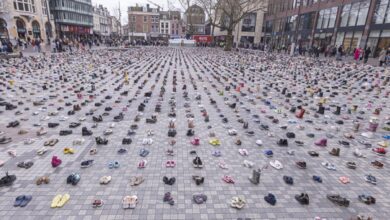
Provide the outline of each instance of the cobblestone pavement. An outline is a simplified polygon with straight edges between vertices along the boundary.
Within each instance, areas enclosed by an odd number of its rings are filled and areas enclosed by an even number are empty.
[[[381,129],[389,125],[389,85],[385,83],[388,72],[368,66],[341,65],[325,61],[315,62],[309,59],[288,58],[281,55],[226,53],[218,49],[137,48],[126,51],[97,51],[92,54],[64,54],[5,61],[0,68],[1,100],[17,107],[7,111],[3,104],[0,109],[0,130],[6,133],[0,136],[12,137],[12,142],[0,145],[0,159],[5,163],[0,168],[2,175],[7,171],[18,178],[10,187],[0,187],[0,219],[218,219],[313,219],[317,216],[328,219],[349,219],[359,214],[387,220],[390,188],[387,156],[379,156],[372,152],[384,138],[389,132]],[[168,133],[172,104],[176,105],[176,144],[170,147]],[[259,185],[252,184],[248,179],[253,170],[242,165],[244,160],[254,161],[254,168],[263,168]],[[371,115],[379,118],[379,127],[370,139],[364,137]],[[338,206],[327,199],[329,193],[339,194],[350,201],[349,207]],[[56,194],[70,194],[70,200],[61,208],[50,208]],[[137,195],[138,203],[135,209],[122,209],[122,199],[128,195]],[[32,199],[26,207],[13,207],[15,198],[20,195],[32,195]],[[241,210],[229,207],[233,196],[244,198],[247,204]],[[59,139],[58,143],[41,156],[36,153],[49,139]],[[300,205],[294,196],[304,192],[310,196],[310,205]],[[72,143],[82,137],[82,126],[92,131],[93,136],[84,136],[85,142],[77,147]],[[376,204],[367,205],[357,199],[362,193],[376,198]],[[195,204],[191,195],[196,193],[204,193],[208,198],[204,204]],[[205,164],[203,169],[193,168],[194,149]],[[80,173],[80,181],[74,186],[67,184],[67,177],[73,173]],[[193,116],[195,136],[187,137],[188,118]],[[290,107],[302,106],[306,111],[303,118],[297,118]],[[141,175],[146,180],[138,186],[130,186],[130,178]],[[214,132],[221,144],[215,147],[209,144],[210,132]],[[275,194],[277,201],[273,207],[263,199],[269,193]],[[176,203],[172,206],[162,200],[166,192],[170,192]],[[21,161],[31,161],[35,164],[29,170],[16,166]],[[49,176],[50,184],[35,185],[39,176]],[[365,181],[365,174],[372,174],[378,181],[376,186]],[[107,113],[95,129],[90,111],[95,117]],[[268,164],[275,159],[283,163],[283,169],[277,170]],[[95,161],[91,167],[80,169],[80,162],[91,159]],[[318,104],[325,99],[325,114],[316,114]],[[60,166],[53,168],[51,164],[53,155],[63,160]],[[109,140],[107,145],[97,145],[95,139],[98,135]],[[321,165],[325,161],[335,164],[336,171],[328,170]],[[106,185],[99,184],[100,177],[112,176],[111,182]],[[164,184],[163,176],[177,178],[173,185]],[[193,175],[204,176],[204,183],[196,186]],[[316,146],[314,142],[327,137],[327,147]],[[307,163],[307,169],[300,169],[294,164],[301,159]],[[283,180],[284,175],[294,177],[294,185],[288,185]],[[221,179],[227,174],[235,180],[235,184],[228,184]],[[102,199],[104,203],[103,207],[93,208],[92,201]],[[333,148],[341,148],[340,156],[336,157],[328,153]],[[128,131],[133,124],[137,124],[136,135],[128,136]],[[357,169],[350,169],[344,165],[348,161],[356,161]],[[107,165],[112,161],[119,161],[120,167],[112,170]],[[278,139],[288,139],[288,147],[277,146]],[[361,124],[359,132],[352,132],[353,120]],[[376,160],[384,164],[382,169],[375,168],[370,163]],[[35,136],[41,125],[48,133],[42,136]],[[138,155],[143,147],[151,153],[144,158]],[[175,168],[166,168],[166,160],[175,160]],[[138,169],[138,162],[147,159],[146,169]],[[20,125],[14,128],[7,128],[8,123],[19,120]],[[82,107],[73,115],[67,115],[78,103]],[[113,118],[122,112],[124,116],[123,121],[114,122]],[[362,159],[353,155],[357,148],[366,156]],[[145,121],[157,113],[157,122],[152,124]],[[59,136],[60,130],[72,130],[72,135]],[[131,137],[131,145],[121,145],[124,137]],[[312,175],[322,176],[323,184],[312,180]],[[195,137],[199,137],[201,145],[195,146],[190,143]],[[345,176],[351,181],[347,184],[340,183],[339,178]],[[81,126],[71,129],[68,124],[80,121]],[[112,135],[102,134],[114,123]],[[65,147],[74,149],[74,154],[63,154]],[[144,138],[152,138],[153,144],[143,145]],[[59,123],[58,127],[48,129],[48,122]],[[308,156],[310,150],[319,152],[319,157]],[[146,104],[141,116],[138,112],[140,103]],[[273,158],[265,156],[265,150],[273,150]],[[340,115],[332,114],[337,105],[341,107]],[[248,156],[239,155],[239,149],[247,149]],[[175,156],[167,156],[166,150],[173,148]],[[223,160],[229,169],[220,169],[219,164]],[[296,138],[286,138],[286,132],[293,132]],[[209,122],[205,121],[202,109],[209,115]],[[35,143],[23,144],[28,138],[33,138]],[[97,155],[89,155],[92,148],[97,148]],[[228,135],[230,129],[235,129],[238,135]],[[128,150],[124,155],[116,152],[121,148]],[[161,112],[155,112],[156,104],[161,104]],[[348,142],[349,147],[340,145],[339,140]],[[212,156],[216,150],[221,152],[221,157]],[[363,140],[371,144],[371,149],[362,144]],[[155,135],[147,136],[147,130],[153,130]],[[16,158],[9,155],[10,149],[16,153]],[[313,91],[322,87],[323,99],[319,92]],[[357,112],[349,109],[354,105],[358,106]],[[304,142],[303,147],[296,144],[296,140]],[[375,109],[381,110],[379,115],[373,115]],[[17,134],[23,128],[28,134]],[[243,128],[243,121],[248,122],[248,128]],[[152,91],[150,99],[143,95]],[[239,146],[235,143],[238,138],[243,143]],[[138,123],[134,119],[138,114],[141,119]],[[256,144],[257,139],[262,141],[261,147]],[[128,72],[129,84],[124,83]],[[380,86],[372,87],[377,80]],[[295,155],[287,154],[292,149]],[[94,103],[102,103],[98,108]],[[66,121],[59,120],[68,117]]]

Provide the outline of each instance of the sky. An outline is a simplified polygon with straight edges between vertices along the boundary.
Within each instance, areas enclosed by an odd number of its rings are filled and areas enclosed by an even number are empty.
[[[154,6],[146,0],[92,0],[92,4],[95,6],[101,4],[105,7],[107,7],[111,15],[118,17],[119,5],[120,4],[122,14],[121,18],[122,22],[122,24],[127,24],[127,19],[128,21],[127,14],[127,8],[136,4],[143,5],[150,4],[152,8]],[[163,9],[167,11],[167,1],[165,0],[150,0],[153,2],[165,8]],[[181,8],[181,6],[178,0],[170,0],[174,5],[177,8]]]

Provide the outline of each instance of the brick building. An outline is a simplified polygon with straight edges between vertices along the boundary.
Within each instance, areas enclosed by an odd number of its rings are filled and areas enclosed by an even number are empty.
[[[130,40],[142,39],[146,40],[153,39],[157,39],[159,36],[159,27],[160,23],[159,18],[160,16],[158,8],[152,8],[148,5],[144,6],[140,6],[136,5],[128,8],[128,19],[129,31],[128,35]]]
[[[294,43],[303,47],[319,46],[323,51],[326,47],[334,46],[342,46],[347,53],[352,53],[357,46],[362,48],[369,47],[375,52],[371,55],[377,56],[382,48],[386,48],[390,46],[390,13],[389,0],[274,0],[269,2],[267,15],[265,17],[265,40],[267,44],[275,48],[286,46],[286,47]]]
[[[200,6],[196,5],[192,5],[185,11],[184,16],[184,20],[186,24],[186,34],[189,35],[203,35],[205,34],[205,30],[206,20],[205,22],[206,16],[204,10]]]

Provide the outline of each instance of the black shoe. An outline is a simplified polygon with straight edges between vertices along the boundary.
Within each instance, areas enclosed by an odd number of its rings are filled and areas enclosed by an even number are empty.
[[[72,130],[61,130],[59,134],[60,136],[64,136],[72,134]]]
[[[299,194],[301,195],[295,195],[295,199],[302,205],[309,205],[309,198],[308,194],[304,193]]]
[[[50,128],[54,128],[60,125],[58,124],[60,123],[48,123],[48,127]]]
[[[276,143],[280,146],[288,146],[288,143],[287,139],[281,139]]]
[[[132,139],[130,138],[123,138],[122,143],[122,145],[128,145],[132,143]]]
[[[70,122],[69,128],[75,128],[81,125],[81,123],[76,122],[72,122],[71,124]]]
[[[89,130],[85,127],[83,127],[82,130],[82,136],[90,136],[94,133],[93,132]]]

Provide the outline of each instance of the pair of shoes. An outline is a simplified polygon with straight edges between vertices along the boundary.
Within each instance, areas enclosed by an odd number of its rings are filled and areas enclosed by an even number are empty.
[[[283,176],[283,180],[284,180],[286,184],[291,185],[293,185],[293,178],[290,176]]]
[[[376,199],[372,196],[370,196],[362,194],[363,195],[360,195],[358,196],[359,200],[360,201],[368,205],[373,204],[377,203],[376,202]]]
[[[268,195],[264,197],[264,199],[265,201],[273,206],[275,205],[277,201],[276,202],[276,197],[271,193],[268,194]]]
[[[72,174],[68,176],[67,180],[67,184],[77,185],[77,184],[80,180],[81,178],[79,174],[77,173],[72,173]]]
[[[302,205],[309,205],[309,198],[308,194],[304,193],[299,194],[301,195],[295,195],[295,199]]]
[[[175,183],[176,179],[175,177],[167,178],[169,177],[164,176],[163,178],[163,182],[168,185],[173,185]]]
[[[170,192],[168,192],[164,194],[163,201],[168,203],[168,204],[172,206],[174,205],[174,201],[172,197]]]
[[[139,185],[144,182],[145,178],[144,180],[144,177],[140,176],[135,176],[130,179],[130,184],[131,186],[135,186]]]
[[[343,206],[348,207],[350,202],[349,201],[349,200],[337,194],[328,194],[327,197],[330,201],[340,206]]]
[[[241,209],[245,206],[246,202],[244,198],[242,197],[232,197],[230,205],[232,205],[230,206],[237,209]]]
[[[201,159],[199,159],[201,158],[197,156],[197,158],[196,156],[194,160],[193,158],[193,166],[196,168],[203,168],[203,163]]]
[[[87,168],[91,166],[92,166],[92,165],[94,161],[95,160],[86,160],[82,162],[81,163],[81,168]]]
[[[204,183],[204,177],[198,176],[192,176],[192,179],[195,181],[196,185],[199,185]]]

